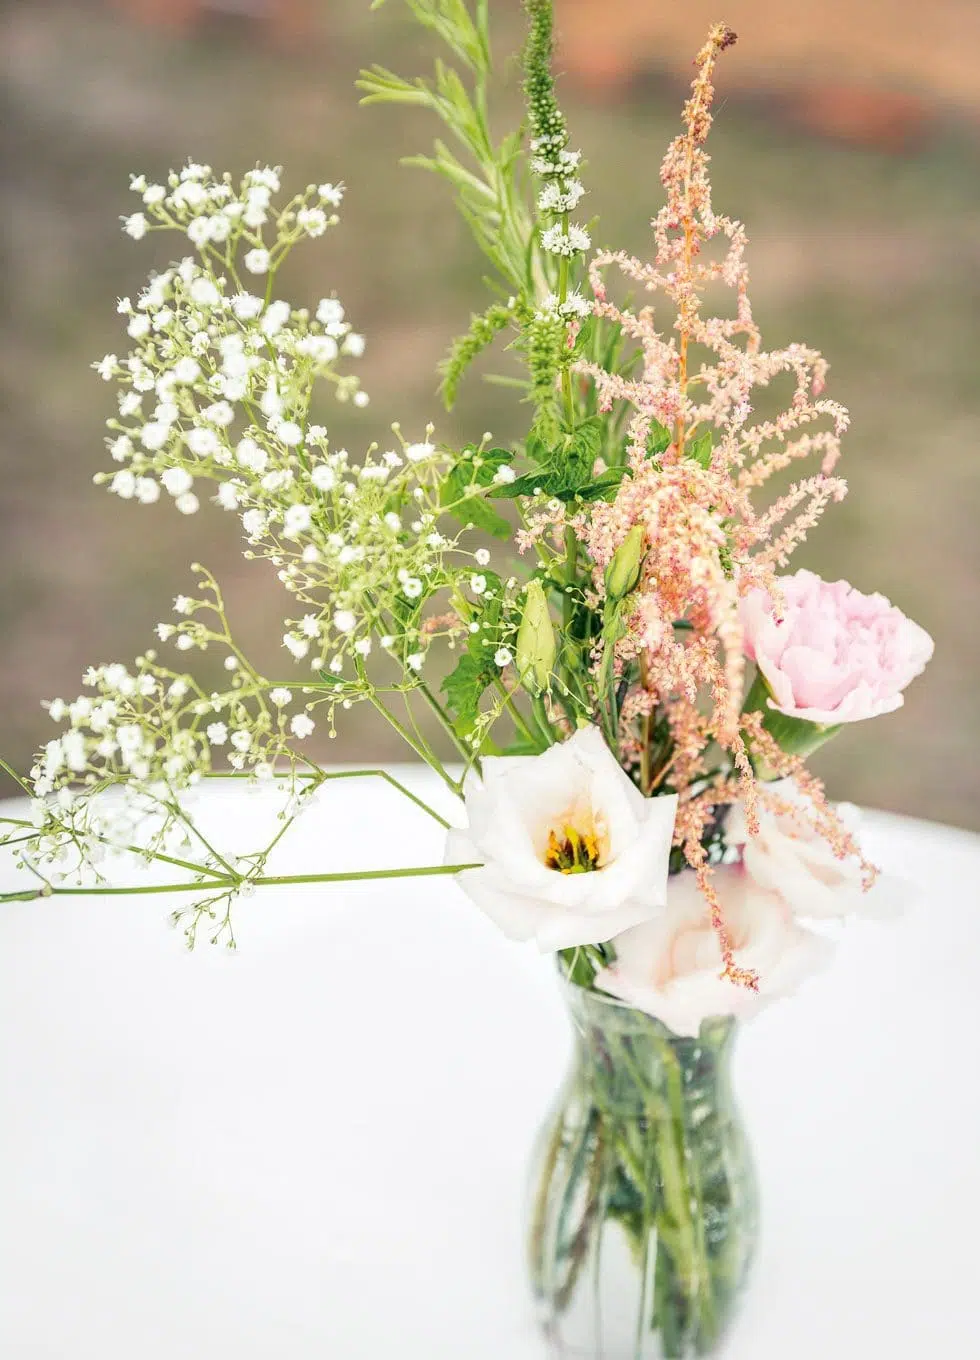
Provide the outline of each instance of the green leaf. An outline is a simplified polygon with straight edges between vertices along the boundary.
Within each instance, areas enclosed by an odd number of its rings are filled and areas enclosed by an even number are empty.
[[[592,347],[597,331],[597,318],[589,315],[584,321],[576,337],[572,353],[574,358],[578,358],[585,354],[591,354]]]
[[[468,651],[460,657],[454,670],[443,679],[441,687],[450,708],[456,716],[456,728],[461,736],[466,736],[473,729],[478,715],[480,699],[497,674],[497,668],[483,657],[473,655]]]
[[[713,450],[713,443],[711,431],[705,431],[686,447],[685,453],[687,457],[697,462],[702,468],[706,469],[710,466]]]
[[[509,450],[498,448],[482,451],[469,446],[445,477],[440,492],[440,503],[465,526],[471,525],[502,539],[509,537],[511,530],[509,523],[487,503],[485,495],[478,492],[466,495],[474,486],[483,489],[492,487],[493,480],[499,468],[512,462],[514,456]],[[492,488],[488,493],[494,495],[497,488]]]
[[[672,442],[672,435],[668,428],[653,419],[647,442],[647,452],[649,457],[656,457],[665,452]]]
[[[595,479],[593,469],[602,447],[604,432],[604,423],[601,417],[591,417],[570,432],[565,432],[550,449],[538,435],[530,435],[525,443],[529,459],[540,464],[540,471],[526,474],[511,483],[493,487],[489,494],[496,498],[513,499],[520,496],[532,495],[537,491],[567,503],[578,498],[592,500],[601,498],[617,486],[623,469],[612,469]]]
[[[611,501],[615,496],[623,478],[627,473],[627,469],[623,467],[616,467],[607,470],[594,481],[579,490],[577,494],[579,499],[583,501]]]

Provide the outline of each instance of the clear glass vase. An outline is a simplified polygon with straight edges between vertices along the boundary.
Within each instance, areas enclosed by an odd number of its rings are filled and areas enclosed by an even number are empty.
[[[529,1214],[529,1265],[539,1319],[555,1355],[610,1360],[652,1360],[714,1354],[719,1349],[747,1279],[757,1234],[758,1202],[753,1166],[731,1090],[730,1066],[736,1022],[729,1018],[704,1021],[698,1038],[678,1037],[651,1016],[562,980],[577,1037],[573,1063],[553,1111],[540,1133],[532,1169]]]

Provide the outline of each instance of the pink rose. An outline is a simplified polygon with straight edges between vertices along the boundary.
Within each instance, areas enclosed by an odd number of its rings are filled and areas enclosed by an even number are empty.
[[[736,985],[722,976],[722,955],[709,911],[692,872],[684,871],[669,880],[665,912],[614,937],[616,961],[596,974],[595,987],[659,1019],[676,1034],[697,1036],[703,1019],[725,1015],[750,1016],[769,1001],[792,993],[805,978],[827,965],[834,949],[830,940],[799,925],[781,897],[761,888],[739,863],[718,867],[713,878],[732,940],[737,965],[756,971],[760,984],[757,992]]]
[[[845,581],[825,582],[813,572],[803,570],[778,580],[784,603],[782,618],[774,617],[772,598],[764,590],[752,590],[740,603],[747,656],[755,661],[773,696],[769,706],[784,714],[825,726],[857,721],[892,711],[903,704],[902,690],[926,667],[934,648],[932,637],[879,594],[863,595]]]
[[[760,802],[758,809],[759,834],[751,836],[742,802],[732,805],[725,827],[726,844],[739,848],[746,873],[762,890],[778,894],[794,916],[819,920],[838,920],[853,914],[885,918],[897,916],[914,897],[912,886],[890,875],[879,875],[872,889],[865,891],[863,867],[857,857],[838,858],[827,840],[808,824],[804,813],[809,803],[793,779],[785,779],[766,784],[765,793],[798,812],[778,812]],[[836,806],[836,814],[849,834],[856,837],[861,815],[855,806],[841,803]]]

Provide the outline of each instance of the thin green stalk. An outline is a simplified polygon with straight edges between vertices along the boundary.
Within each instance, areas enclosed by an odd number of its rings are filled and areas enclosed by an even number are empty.
[[[536,723],[543,737],[549,747],[554,744],[554,733],[547,715],[543,695],[539,694],[532,697],[532,712]]]
[[[572,431],[575,427],[575,409],[570,367],[567,356],[562,359],[561,384],[568,428]],[[558,291],[559,307],[567,301],[570,261],[568,255],[562,255],[559,262]],[[567,237],[569,226],[569,215],[566,211],[562,216],[562,231]]]
[[[189,818],[176,800],[172,804],[168,805],[173,814],[181,820],[203,845],[206,849],[225,870],[234,878],[236,873],[231,865],[211,844],[197,825]]]
[[[34,796],[33,791],[23,778],[17,774],[15,770],[4,760],[0,757],[0,768],[16,783],[17,783],[27,796],[33,798]]]
[[[421,747],[403,725],[377,698],[373,693],[369,692],[367,696],[369,700],[376,709],[402,738],[406,743],[443,781],[458,798],[462,799],[462,789],[442,767],[438,761]]]
[[[464,760],[469,758],[470,752],[459,737],[449,716],[427,684],[423,681],[419,683],[418,687],[423,696],[438,718],[457,750]]]
[[[380,880],[401,878],[452,875],[465,871],[483,867],[482,863],[465,863],[461,864],[401,868],[385,870],[364,870],[345,873],[274,876],[265,876],[250,880],[257,886],[282,886],[308,884]]]
[[[328,781],[360,777],[377,777],[382,779],[427,814],[447,831],[452,825],[422,799],[411,791],[383,769],[364,769],[350,771],[328,772],[324,774],[324,780]]]
[[[201,882],[139,886],[79,888],[49,887],[45,889],[0,894],[0,902],[27,900],[50,896],[129,896],[194,892],[219,887],[232,893],[245,881],[257,887],[367,881],[391,879],[450,875],[482,867],[481,863],[467,863],[382,870],[367,870],[321,874],[272,876],[262,876],[252,879],[239,878],[205,884]]]
[[[517,707],[512,694],[506,687],[501,678],[497,676],[494,681],[494,685],[503,697],[504,703],[518,730],[522,732],[527,740],[536,741],[540,734],[534,732],[523,715]]]

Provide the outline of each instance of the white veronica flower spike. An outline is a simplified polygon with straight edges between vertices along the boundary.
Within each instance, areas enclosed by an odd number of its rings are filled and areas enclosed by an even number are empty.
[[[457,882],[509,938],[535,941],[542,951],[598,943],[657,914],[666,904],[666,887],[677,800],[673,795],[646,799],[620,767],[597,727],[587,727],[539,756],[485,758],[482,780],[474,781],[465,796],[469,827],[449,832],[446,863],[483,863],[481,868],[461,873]]]

